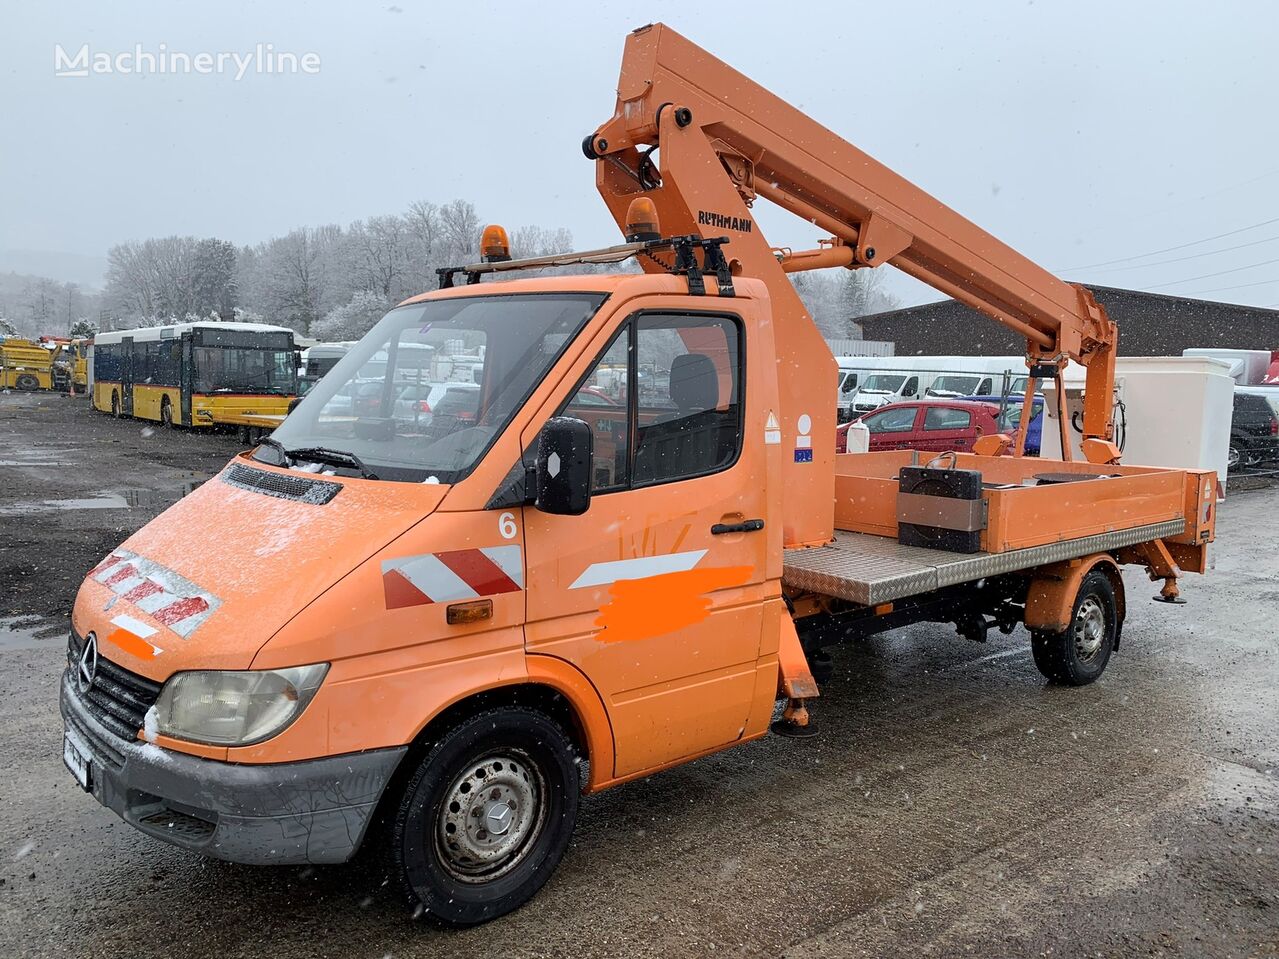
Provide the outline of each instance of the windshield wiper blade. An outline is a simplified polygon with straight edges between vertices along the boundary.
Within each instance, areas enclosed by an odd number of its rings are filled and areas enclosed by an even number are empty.
[[[350,452],[322,447],[308,447],[284,451],[286,455],[296,458],[300,457],[315,462],[327,463],[331,465],[349,466],[358,470],[363,478],[374,480],[380,479],[359,457]]]

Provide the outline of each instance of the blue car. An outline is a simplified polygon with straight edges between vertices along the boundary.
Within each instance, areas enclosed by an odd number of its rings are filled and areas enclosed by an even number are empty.
[[[1044,401],[1042,396],[1036,395],[1034,399],[1033,415],[1029,425],[1025,446],[1025,454],[1037,457],[1040,453],[1043,419]],[[1002,399],[1004,408],[997,418],[1001,430],[1011,434],[1016,430],[1019,424],[1024,396],[1019,394],[1010,394]],[[966,401],[978,401],[997,405],[1001,403],[1001,397],[989,395],[970,395],[951,398]]]

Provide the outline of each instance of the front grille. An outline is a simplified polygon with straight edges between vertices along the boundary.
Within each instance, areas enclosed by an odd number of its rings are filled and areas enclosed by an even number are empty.
[[[146,713],[157,700],[162,685],[107,660],[99,653],[96,672],[92,684],[83,693],[77,680],[80,656],[83,649],[83,640],[72,631],[68,645],[68,660],[72,690],[101,724],[123,740],[134,741],[143,725]]]
[[[221,480],[229,485],[280,498],[317,505],[327,504],[341,491],[342,484],[320,480],[314,480],[296,476],[288,476],[248,467],[238,464],[233,464],[220,475]]]

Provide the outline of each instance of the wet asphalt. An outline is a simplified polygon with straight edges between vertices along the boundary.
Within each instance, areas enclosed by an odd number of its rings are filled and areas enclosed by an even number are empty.
[[[822,735],[802,743],[772,737],[585,800],[571,850],[542,893],[521,911],[476,930],[442,931],[411,919],[374,856],[340,868],[246,867],[205,860],[142,836],[81,792],[63,766],[56,690],[65,652],[66,612],[82,575],[102,554],[237,451],[235,438],[162,431],[90,414],[83,400],[6,394],[0,400],[0,931],[6,954],[26,956],[568,956],[1279,956],[1279,489],[1239,491],[1221,509],[1212,571],[1184,580],[1185,607],[1152,603],[1154,588],[1139,570],[1127,573],[1129,615],[1121,648],[1100,683],[1074,691],[1046,686],[1032,664],[1024,630],[975,645],[936,625],[908,629],[834,652],[835,672],[814,712]],[[50,500],[88,500],[98,505],[48,505]]]

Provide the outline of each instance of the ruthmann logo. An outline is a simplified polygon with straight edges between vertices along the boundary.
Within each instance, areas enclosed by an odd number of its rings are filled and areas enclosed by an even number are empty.
[[[83,44],[71,54],[60,44],[55,45],[54,54],[55,77],[84,77],[103,75],[226,75],[239,82],[249,74],[268,75],[314,75],[320,73],[321,63],[319,54],[312,52],[298,53],[276,50],[271,43],[258,43],[249,51],[171,51],[164,42],[151,49],[139,43],[131,49],[112,52],[91,49],[89,44]]]
[[[709,226],[720,229],[727,229],[745,233],[752,233],[753,223],[749,218],[740,218],[707,211],[699,210],[697,215],[698,225]]]

